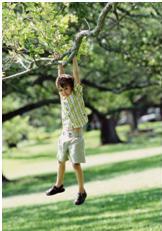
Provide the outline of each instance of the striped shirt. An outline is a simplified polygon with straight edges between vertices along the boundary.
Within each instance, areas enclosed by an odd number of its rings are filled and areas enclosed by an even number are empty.
[[[74,88],[71,94],[66,98],[61,97],[61,102],[62,116],[62,120],[63,128],[78,128],[82,127],[88,122],[88,118],[86,112],[83,97],[82,87],[80,84],[76,83],[74,83]]]

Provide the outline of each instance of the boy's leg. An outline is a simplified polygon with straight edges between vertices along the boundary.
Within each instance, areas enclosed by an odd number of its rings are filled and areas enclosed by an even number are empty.
[[[87,194],[84,188],[84,178],[82,169],[80,165],[81,164],[73,164],[73,166],[75,170],[76,176],[78,183],[79,188],[79,192],[75,201],[74,200],[75,205],[79,205],[83,204],[87,196]]]
[[[65,167],[65,162],[62,162],[58,161],[58,164],[57,177],[55,185],[56,187],[60,187],[63,183],[64,179]]]
[[[79,189],[79,193],[84,193],[85,192],[84,185],[84,178],[82,169],[80,165],[81,164],[73,164],[73,168],[75,169],[75,172],[78,183]]]
[[[46,195],[49,196],[54,195],[58,193],[64,192],[65,190],[63,186],[64,175],[65,171],[65,162],[60,162],[59,160],[58,165],[57,177],[56,182],[50,189],[46,191]]]

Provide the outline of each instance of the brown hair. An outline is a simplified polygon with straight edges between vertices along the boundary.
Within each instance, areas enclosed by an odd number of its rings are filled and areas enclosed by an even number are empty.
[[[61,74],[61,75],[57,77],[56,82],[56,86],[57,88],[62,87],[63,88],[67,86],[68,84],[70,86],[73,91],[74,85],[74,79],[71,75],[65,74]]]

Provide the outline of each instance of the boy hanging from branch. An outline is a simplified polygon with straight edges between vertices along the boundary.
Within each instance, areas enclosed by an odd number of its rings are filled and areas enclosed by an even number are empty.
[[[59,137],[58,146],[58,154],[57,152],[58,165],[57,178],[55,183],[46,193],[47,196],[56,195],[54,194],[60,193],[65,191],[63,184],[64,179],[65,167],[65,163],[69,158],[72,163],[73,167],[75,171],[78,184],[78,193],[76,198],[74,202],[75,205],[79,205],[83,204],[87,196],[84,186],[84,175],[81,167],[81,163],[85,163],[84,141],[83,134],[83,128],[88,121],[83,98],[82,86],[80,80],[79,69],[76,56],[74,56],[73,61],[73,76],[65,74],[63,65],[62,63],[58,65],[58,76],[56,80],[56,86],[59,92],[60,97],[61,101],[62,121],[62,127],[63,127],[61,136]]]

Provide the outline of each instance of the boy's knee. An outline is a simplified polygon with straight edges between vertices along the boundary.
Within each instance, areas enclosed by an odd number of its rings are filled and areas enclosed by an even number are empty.
[[[59,161],[57,162],[61,165],[65,165],[65,162],[63,161]]]
[[[74,169],[78,169],[80,167],[80,163],[74,163],[73,166]]]

